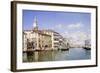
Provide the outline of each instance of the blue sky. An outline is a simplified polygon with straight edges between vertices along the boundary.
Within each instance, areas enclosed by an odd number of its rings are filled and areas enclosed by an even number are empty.
[[[37,16],[38,24],[39,29],[51,29],[63,35],[63,36],[67,36],[69,33],[72,34],[73,34],[73,32],[76,36],[78,34],[80,33],[86,34],[90,35],[91,33],[91,15],[90,13],[86,13],[72,12],[63,12],[47,11],[41,11],[27,10],[23,10],[23,30],[28,30],[32,29],[33,24],[35,16],[36,18]],[[75,33],[77,33],[76,35]]]

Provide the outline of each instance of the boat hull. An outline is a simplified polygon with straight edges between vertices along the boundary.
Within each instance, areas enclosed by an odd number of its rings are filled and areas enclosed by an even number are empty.
[[[91,48],[87,47],[82,47],[87,50],[91,50]]]

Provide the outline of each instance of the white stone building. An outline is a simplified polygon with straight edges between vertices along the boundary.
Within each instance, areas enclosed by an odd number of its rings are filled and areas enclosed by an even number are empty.
[[[47,29],[39,30],[38,27],[38,23],[36,18],[34,19],[33,28],[30,30],[24,30],[23,33],[23,49],[24,51],[31,50],[58,50],[56,49],[60,48],[61,45],[64,49],[64,40],[62,36],[58,33],[52,30]]]

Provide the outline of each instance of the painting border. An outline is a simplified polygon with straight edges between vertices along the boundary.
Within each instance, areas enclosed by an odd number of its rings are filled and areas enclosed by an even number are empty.
[[[98,48],[97,50],[98,46],[98,42],[97,44],[98,40],[97,42],[98,38],[98,27],[97,29],[98,25],[97,23],[98,21],[98,16],[97,18],[98,14],[98,7],[96,6],[85,5],[81,5],[67,4],[53,3],[48,3],[38,2],[34,2],[20,1],[11,1],[11,71],[15,72],[26,71],[30,71],[45,70],[59,69],[63,69],[76,68],[90,67],[94,67],[98,66]],[[95,8],[96,10],[95,14],[96,13],[95,17],[96,15],[96,21],[95,26],[96,24],[96,28],[95,32],[96,30],[95,36],[96,34],[96,54],[95,52],[96,56],[96,60],[95,58],[96,62],[95,60],[96,64],[92,65],[86,65],[78,66],[74,66],[60,67],[45,68],[41,68],[33,69],[35,68],[29,69],[17,69],[17,59],[16,61],[17,57],[17,52],[16,54],[17,50],[16,47],[17,49],[17,27],[16,29],[17,25],[17,4],[28,4],[43,5],[58,6],[72,7],[76,7],[89,8]]]

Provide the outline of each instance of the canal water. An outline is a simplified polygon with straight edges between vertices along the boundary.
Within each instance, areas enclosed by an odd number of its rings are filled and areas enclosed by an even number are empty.
[[[80,60],[91,59],[91,50],[86,50],[82,48],[69,48],[69,50],[65,51],[58,50],[54,51],[40,51],[36,52],[38,51],[33,52],[23,53],[23,62],[38,62],[51,61],[58,61],[71,60]]]

